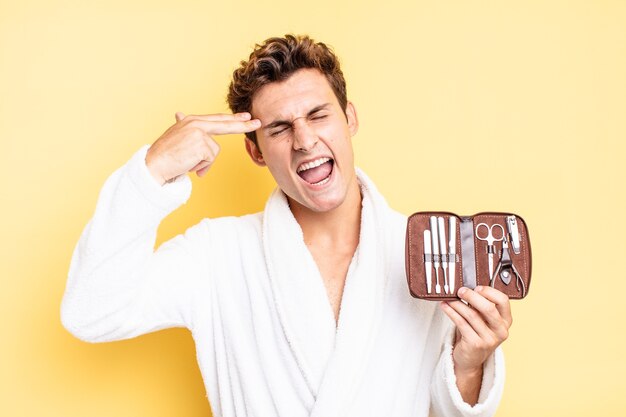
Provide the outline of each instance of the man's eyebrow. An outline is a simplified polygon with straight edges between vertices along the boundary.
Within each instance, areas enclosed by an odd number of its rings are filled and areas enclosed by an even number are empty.
[[[269,124],[264,127],[264,129],[269,129],[282,125],[290,125],[291,123],[290,121],[286,120],[275,120]],[[307,117],[312,115],[313,114],[330,106],[332,104],[328,102],[317,106],[312,109],[307,113]]]

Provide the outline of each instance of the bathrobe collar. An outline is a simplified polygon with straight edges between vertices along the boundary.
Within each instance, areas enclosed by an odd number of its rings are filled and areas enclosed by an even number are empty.
[[[357,178],[363,195],[359,243],[348,272],[343,293],[337,328],[321,274],[310,252],[304,243],[302,230],[290,210],[286,196],[279,188],[275,189],[265,207],[263,227],[263,241],[267,264],[276,305],[282,328],[301,373],[315,400],[311,413],[312,417],[320,416],[341,415],[356,393],[363,374],[381,317],[382,300],[387,280],[387,270],[385,248],[385,222],[388,206],[371,181],[360,169],[356,168]]]

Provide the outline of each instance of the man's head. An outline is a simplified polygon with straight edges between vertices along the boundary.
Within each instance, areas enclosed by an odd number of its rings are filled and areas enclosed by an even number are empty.
[[[232,113],[247,112],[252,112],[252,103],[255,93],[265,85],[273,82],[284,81],[299,69],[308,68],[316,68],[326,77],[342,109],[345,113],[347,102],[346,84],[340,66],[338,58],[328,46],[321,42],[316,42],[308,36],[295,36],[287,33],[284,38],[276,37],[269,38],[261,44],[256,44],[247,61],[240,61],[240,67],[233,72],[233,79],[230,84],[227,99]],[[246,137],[257,144],[256,131],[246,133]]]
[[[261,127],[254,132],[246,135],[246,148],[253,161],[260,166],[267,166],[279,186],[287,196],[293,209],[295,203],[300,208],[318,212],[325,212],[337,208],[350,196],[351,202],[360,197],[355,175],[351,138],[358,130],[356,111],[352,103],[347,100],[345,82],[336,57],[324,44],[315,42],[309,38],[286,35],[286,38],[270,38],[261,46],[257,45],[248,62],[242,61],[241,67],[235,71],[228,98],[232,113],[248,111],[254,119],[260,119]]]

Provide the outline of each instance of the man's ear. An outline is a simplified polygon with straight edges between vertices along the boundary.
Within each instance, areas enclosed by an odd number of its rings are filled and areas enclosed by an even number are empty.
[[[266,164],[263,157],[259,147],[253,141],[246,137],[245,138],[245,144],[246,150],[249,155],[254,163],[262,167],[266,166]]]
[[[359,128],[357,113],[355,108],[352,102],[348,101],[346,108],[346,112],[347,120],[348,125],[351,136],[354,136],[358,131],[358,126]]]

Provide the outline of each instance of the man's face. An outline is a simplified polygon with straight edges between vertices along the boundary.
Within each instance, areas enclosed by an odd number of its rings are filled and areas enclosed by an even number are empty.
[[[251,114],[253,118],[261,119],[261,126],[256,132],[258,147],[246,137],[246,147],[254,162],[262,166],[267,166],[280,188],[289,198],[291,204],[298,204],[316,212],[329,211],[341,205],[351,187],[357,187],[354,166],[351,138],[358,131],[358,123],[354,106],[349,102],[345,115],[325,75],[315,69],[300,69],[286,80],[265,85],[253,97]]]

